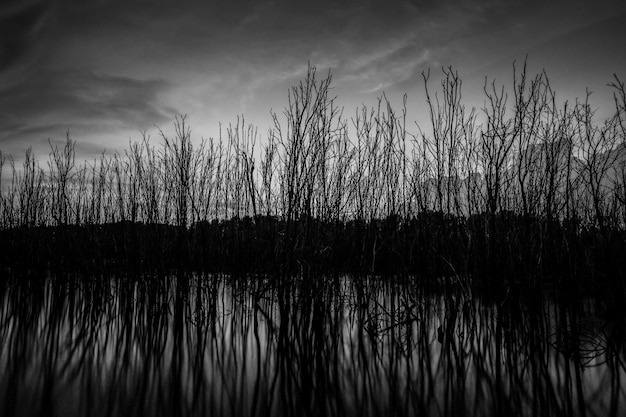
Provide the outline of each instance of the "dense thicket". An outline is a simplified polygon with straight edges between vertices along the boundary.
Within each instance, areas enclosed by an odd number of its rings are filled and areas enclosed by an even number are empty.
[[[49,268],[181,268],[259,272],[316,270],[419,274],[425,278],[458,277],[484,277],[489,285],[521,279],[534,285],[543,282],[592,283],[600,280],[613,282],[623,294],[626,212],[626,88],[616,76],[613,82],[615,110],[612,116],[598,122],[588,96],[573,103],[559,102],[544,71],[531,77],[524,68],[514,70],[513,86],[507,87],[485,82],[483,107],[467,109],[462,100],[462,81],[454,70],[444,68],[440,86],[433,90],[428,72],[423,74],[430,124],[410,133],[405,105],[397,111],[383,95],[373,107],[363,106],[348,120],[331,95],[331,74],[320,80],[312,67],[304,80],[290,89],[283,115],[273,114],[274,123],[263,140],[242,118],[226,129],[225,136],[194,143],[185,117],[176,118],[174,138],[161,132],[161,145],[154,146],[146,136],[123,152],[82,163],[75,160],[75,142],[68,137],[64,148],[52,147],[45,169],[29,150],[21,167],[10,158],[0,158],[11,176],[0,197],[1,259],[4,267]]]

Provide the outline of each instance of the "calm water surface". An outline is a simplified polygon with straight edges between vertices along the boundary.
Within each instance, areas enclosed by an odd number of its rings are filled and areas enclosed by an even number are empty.
[[[232,415],[237,416],[325,415],[350,416],[428,415],[432,416],[481,415],[623,415],[626,409],[624,323],[602,318],[592,301],[557,303],[546,297],[537,297],[521,302],[510,296],[493,303],[468,294],[428,294],[410,280],[399,283],[386,279],[351,277],[326,277],[283,281],[261,277],[238,278],[215,276],[129,279],[94,277],[73,277],[11,280],[0,285],[0,416]]]

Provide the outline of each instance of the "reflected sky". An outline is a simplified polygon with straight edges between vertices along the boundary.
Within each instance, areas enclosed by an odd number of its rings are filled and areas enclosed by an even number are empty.
[[[321,277],[312,281],[208,276],[198,277],[127,279],[58,278],[42,280],[24,279],[2,285],[0,312],[0,367],[6,371],[0,377],[1,415],[149,415],[440,415],[618,415],[626,405],[626,394],[620,382],[625,376],[623,326],[601,319],[591,302],[563,306],[547,300],[522,304],[509,298],[494,304],[466,294],[428,294],[411,282],[395,283],[382,279]]]

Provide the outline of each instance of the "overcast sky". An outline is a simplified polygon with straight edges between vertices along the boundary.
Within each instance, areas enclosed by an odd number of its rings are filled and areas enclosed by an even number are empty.
[[[39,155],[47,153],[47,140],[62,141],[67,130],[78,143],[79,156],[91,157],[105,149],[119,149],[141,136],[139,132],[147,129],[154,139],[154,124],[168,130],[177,114],[188,114],[195,138],[216,136],[218,121],[227,124],[243,113],[265,137],[271,108],[279,112],[286,103],[287,88],[305,75],[309,60],[322,74],[330,68],[339,102],[350,116],[359,103],[374,104],[377,96],[384,92],[399,104],[402,92],[408,94],[410,120],[420,120],[420,105],[424,100],[421,72],[432,67],[434,79],[438,79],[440,67],[452,65],[461,74],[467,103],[482,103],[480,95],[485,76],[510,84],[513,60],[523,61],[527,54],[530,72],[546,70],[560,98],[584,97],[586,86],[592,90],[598,107],[607,108],[613,72],[626,79],[626,3],[622,0],[577,1],[467,0],[278,1],[73,0],[9,0],[0,4],[0,150],[20,156],[31,145]]]

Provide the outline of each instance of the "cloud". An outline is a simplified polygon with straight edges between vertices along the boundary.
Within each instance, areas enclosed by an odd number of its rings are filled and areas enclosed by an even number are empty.
[[[15,0],[0,7],[0,62],[0,148],[23,141],[47,140],[46,129],[54,129],[62,137],[66,129],[95,138],[124,132],[123,137],[155,124],[169,123],[175,113],[189,113],[191,122],[201,121],[204,128],[243,113],[252,121],[285,105],[287,89],[305,76],[308,61],[317,67],[320,78],[331,68],[335,87],[349,104],[364,102],[381,93],[421,91],[420,72],[426,68],[453,65],[464,79],[469,72],[479,74],[469,79],[468,88],[475,80],[478,93],[485,75],[510,73],[512,58],[520,58],[533,44],[561,38],[583,24],[591,5],[584,2],[546,2],[514,0],[392,0],[342,1],[240,0],[236,1],[112,0]],[[608,11],[616,3],[606,0],[601,3]]]
[[[0,125],[4,127],[0,134],[0,142],[3,147],[20,148],[20,142],[25,141],[29,143],[46,141],[48,137],[68,130],[73,131],[78,130],[93,137],[109,135],[124,130],[138,131],[173,117],[177,111],[164,105],[160,102],[159,96],[170,88],[170,83],[160,80],[139,80],[126,77],[106,75],[84,70],[56,70],[49,70],[40,72],[28,82],[9,90],[0,97]]]
[[[10,0],[0,5],[0,92],[18,83],[33,65],[38,62],[44,53],[47,45],[47,36],[54,25],[54,11],[53,2],[42,0],[32,0],[28,1],[16,0]]]

